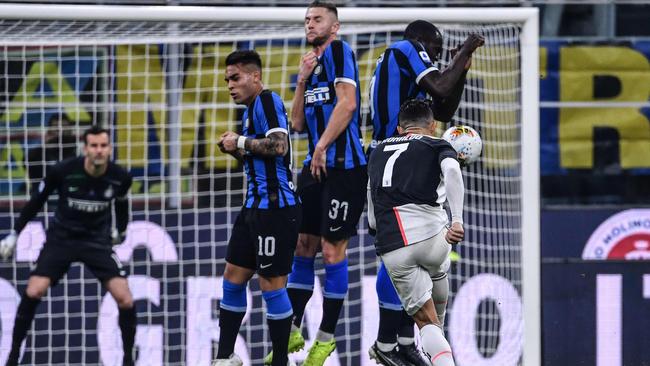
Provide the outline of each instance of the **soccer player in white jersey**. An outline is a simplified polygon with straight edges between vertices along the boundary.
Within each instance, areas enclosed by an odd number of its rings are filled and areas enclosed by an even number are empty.
[[[451,245],[459,243],[464,237],[462,214],[464,190],[462,177],[456,151],[446,141],[433,137],[436,125],[429,100],[413,99],[404,103],[400,109],[398,131],[400,135],[383,140],[371,154],[368,167],[369,181],[368,188],[368,213],[370,227],[376,230],[375,245],[407,313],[413,317],[420,331],[424,353],[434,366],[449,366],[454,365],[451,349],[444,335],[432,298],[432,278],[448,270]],[[449,226],[447,213],[442,206],[446,200],[449,204],[452,220]]]

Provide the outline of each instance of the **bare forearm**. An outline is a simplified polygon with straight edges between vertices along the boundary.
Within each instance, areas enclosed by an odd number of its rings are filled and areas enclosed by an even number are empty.
[[[331,145],[348,126],[354,114],[357,110],[356,85],[341,82],[341,83],[336,84],[336,92],[337,102],[328,121],[326,129],[320,137],[316,147],[325,150]]]
[[[318,144],[322,146],[325,149],[331,145],[348,126],[352,117],[352,113],[344,110],[337,105],[333,111],[326,128],[322,135],[320,137]]]
[[[246,150],[255,155],[271,157],[278,156],[283,156],[286,154],[288,146],[287,135],[282,133],[271,133],[268,137],[260,139],[246,138],[244,145]]]
[[[445,98],[436,99],[436,104],[434,113],[436,120],[444,122],[449,122],[454,115],[457,109],[461,99],[464,89],[465,82],[467,73],[466,69],[462,74],[460,79],[458,80],[449,96]]]
[[[294,98],[292,102],[291,117],[291,126],[293,130],[300,132],[304,131],[304,124],[305,120],[304,111],[304,103],[305,81],[297,81],[296,88]]]
[[[445,98],[449,97],[454,90],[456,85],[466,72],[465,65],[471,56],[471,53],[466,51],[460,51],[452,60],[450,64],[446,69],[442,71],[434,84],[435,94],[440,97]]]

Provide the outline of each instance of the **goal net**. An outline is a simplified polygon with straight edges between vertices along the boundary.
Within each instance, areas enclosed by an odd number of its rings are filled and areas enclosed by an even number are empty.
[[[132,217],[126,240],[115,252],[130,271],[129,283],[138,309],[137,348],[139,365],[208,365],[218,346],[218,312],[227,241],[245,192],[245,177],[237,161],[221,153],[215,143],[223,131],[240,131],[243,109],[232,102],[224,81],[224,58],[235,49],[255,49],[262,57],[264,86],[278,93],[290,109],[300,57],[308,51],[302,26],[303,9],[257,8],[132,8],[89,6],[1,6],[0,17],[0,234],[6,235],[48,165],[81,152],[83,131],[93,123],[111,128],[115,159],[135,176],[131,193]],[[538,248],[535,207],[536,195],[536,94],[526,94],[538,87],[522,70],[536,73],[536,33],[524,22],[537,14],[513,9],[519,18],[502,18],[490,9],[440,9],[436,12],[454,15],[446,18],[426,9],[339,9],[342,26],[340,36],[354,48],[359,66],[363,121],[368,121],[368,86],[378,57],[388,45],[401,39],[404,28],[412,19],[430,19],[444,31],[445,47],[439,68],[448,64],[450,49],[461,43],[471,31],[485,35],[486,43],[473,57],[464,96],[453,123],[474,126],[483,137],[484,151],[480,161],[464,170],[466,191],[465,219],[466,239],[456,250],[457,255],[450,272],[452,292],[448,306],[447,331],[458,365],[518,365],[539,350],[524,353],[524,334],[535,345],[535,332],[524,331],[525,296],[539,292],[535,279],[535,252]],[[23,363],[40,365],[67,364],[119,365],[122,355],[116,304],[87,269],[77,263],[44,298],[24,346]],[[337,349],[326,365],[371,365],[366,352],[376,337],[378,313],[375,279],[377,259],[364,214],[348,249],[350,287],[336,332]],[[50,200],[44,212],[21,233],[13,261],[0,262],[0,365],[8,355],[17,304],[39,252],[56,200]],[[248,308],[235,348],[246,364],[258,364],[271,349],[261,293],[255,277],[248,286]],[[313,342],[323,310],[319,280],[305,315],[307,347]],[[299,172],[308,146],[306,134],[292,133],[294,172]],[[296,362],[305,359],[305,351],[291,355]],[[366,144],[373,126],[363,126]],[[521,37],[534,32],[533,46]],[[530,258],[532,274],[525,274]],[[322,264],[316,274],[323,276]]]

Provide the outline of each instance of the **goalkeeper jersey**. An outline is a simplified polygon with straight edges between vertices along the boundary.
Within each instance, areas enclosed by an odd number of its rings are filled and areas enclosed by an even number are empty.
[[[110,233],[112,225],[112,204],[116,199],[124,202],[133,179],[126,170],[110,161],[106,171],[102,176],[96,177],[91,176],[84,170],[84,157],[74,157],[62,161],[51,167],[23,210],[15,226],[15,230],[19,232],[24,228],[28,221],[35,217],[49,196],[56,191],[58,195],[58,201],[54,216],[47,230],[48,239],[83,241],[111,245]],[[125,231],[129,212],[125,212],[126,217],[116,217],[118,230]]]
[[[326,128],[337,101],[335,85],[342,82],[356,86],[356,108],[347,127],[328,148],[326,155],[326,167],[349,169],[367,164],[363,149],[360,126],[360,100],[358,66],[353,51],[345,41],[335,40],[324,50],[311,76],[307,81],[304,97],[304,108],[305,118],[309,140],[309,150],[304,162],[304,166],[309,166],[314,149]]]

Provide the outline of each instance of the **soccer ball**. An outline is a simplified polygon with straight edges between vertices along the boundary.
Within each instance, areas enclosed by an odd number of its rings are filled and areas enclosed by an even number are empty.
[[[463,165],[468,165],[478,160],[482,151],[482,140],[478,132],[471,127],[463,125],[458,125],[450,128],[445,131],[442,137],[444,140],[448,141],[457,152],[459,162]]]

